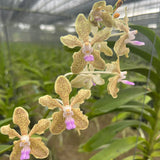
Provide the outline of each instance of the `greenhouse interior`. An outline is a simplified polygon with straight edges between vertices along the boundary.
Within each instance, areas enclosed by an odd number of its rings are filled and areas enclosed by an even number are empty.
[[[48,160],[160,160],[160,0],[0,0],[0,160],[37,160],[39,159]]]

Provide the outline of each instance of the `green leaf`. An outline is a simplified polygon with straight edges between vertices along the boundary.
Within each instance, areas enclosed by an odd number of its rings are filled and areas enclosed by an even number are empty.
[[[27,66],[25,66],[25,70],[26,70],[33,73],[34,74],[41,78],[42,76],[43,78],[43,75],[38,69]]]
[[[88,152],[92,151],[98,148],[103,145],[108,143],[111,142],[114,137],[118,132],[123,130],[124,129],[128,127],[134,126],[135,127],[139,126],[139,121],[133,120],[124,120],[126,121],[122,121],[114,123],[113,123],[110,125],[106,127],[101,130],[88,140],[85,144],[81,145],[79,151]],[[147,127],[143,122],[141,122],[141,126],[142,128]]]
[[[88,113],[87,114],[89,118],[90,119],[96,116],[104,114],[110,112],[114,110],[118,107],[127,103],[137,97],[146,93],[146,90],[144,88],[136,87],[132,87],[134,88],[129,88],[121,90],[120,91],[118,94],[118,98],[114,99],[109,95],[107,94],[101,99],[96,101],[91,108],[91,111]]]
[[[0,127],[12,121],[12,118],[6,118],[8,119],[0,120]]]
[[[144,51],[143,50],[132,45],[128,45],[128,47],[129,47],[131,52],[141,57],[147,61],[148,62],[152,61],[151,60],[151,54]],[[160,65],[160,60],[154,56],[153,55],[152,66],[156,69],[157,73],[159,73],[160,75],[160,69],[159,71]]]
[[[12,150],[10,149],[14,146],[12,145],[0,145],[0,154],[1,154],[9,150]]]
[[[160,78],[157,73],[155,73],[152,69],[150,72],[150,80],[154,83],[156,87],[156,91],[159,92],[160,92],[159,81],[160,83]],[[148,77],[149,69],[145,68],[136,68],[135,66],[135,69],[128,69],[129,71],[133,71],[141,74],[147,77]]]
[[[160,57],[160,38],[156,35],[154,31],[146,27],[137,25],[130,25],[131,28],[138,30],[138,32],[140,32],[146,36],[147,38],[148,36],[148,39],[153,43],[154,41],[155,35],[156,37],[155,45],[154,46],[157,52],[159,59]]]
[[[106,147],[106,148],[99,152],[89,159],[90,160],[110,160],[115,158],[128,151],[133,148],[138,144],[142,143],[144,141],[141,139],[139,139],[137,143],[137,137],[126,137],[128,138],[119,139],[115,141]]]
[[[29,85],[33,84],[39,86],[40,86],[40,84],[38,80],[25,80],[23,81],[19,81],[17,85],[16,84],[16,88],[22,87],[26,85]]]

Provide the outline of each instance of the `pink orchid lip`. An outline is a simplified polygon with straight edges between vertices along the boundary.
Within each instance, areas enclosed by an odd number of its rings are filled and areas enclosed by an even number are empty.
[[[121,80],[122,83],[129,85],[135,85],[135,83],[133,82],[131,82],[127,80]]]
[[[77,128],[76,127],[74,120],[71,116],[70,118],[66,118],[65,122],[66,126],[66,129],[69,130]]]
[[[24,146],[22,150],[21,151],[21,155],[20,160],[26,160],[30,158],[30,147],[28,146]]]
[[[133,44],[134,45],[141,46],[145,45],[145,42],[137,41],[130,41],[129,43]]]
[[[84,55],[84,60],[88,62],[93,61],[94,61],[94,56],[92,55],[86,55],[85,57]]]
[[[96,86],[96,83],[92,82],[93,86]]]

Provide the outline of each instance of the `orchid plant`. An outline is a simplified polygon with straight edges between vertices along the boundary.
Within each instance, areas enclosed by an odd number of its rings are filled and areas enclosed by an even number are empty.
[[[105,1],[96,2],[90,12],[90,13],[87,19],[84,14],[79,14],[76,19],[75,23],[75,27],[78,37],[74,35],[68,35],[60,37],[61,43],[70,48],[79,47],[79,51],[73,54],[73,62],[71,68],[71,72],[65,74],[58,77],[55,82],[55,93],[57,93],[61,99],[53,98],[49,95],[45,95],[39,98],[39,103],[46,108],[53,110],[58,107],[58,111],[53,113],[52,117],[47,119],[41,119],[37,123],[28,134],[28,126],[30,122],[29,120],[27,111],[21,107],[15,108],[13,115],[13,123],[18,125],[20,127],[21,135],[8,125],[1,127],[1,133],[7,135],[12,139],[16,137],[20,139],[20,140],[14,142],[13,150],[10,156],[10,160],[20,160],[29,159],[31,153],[36,158],[42,159],[47,157],[49,153],[48,149],[41,140],[41,138],[32,137],[33,134],[43,134],[45,130],[49,128],[51,133],[54,135],[60,135],[65,129],[70,130],[75,129],[79,132],[87,128],[89,124],[87,116],[83,114],[78,106],[91,97],[91,89],[93,86],[105,84],[106,81],[100,76],[106,74],[111,76],[108,80],[107,91],[113,98],[117,98],[119,90],[118,85],[119,82],[129,85],[135,85],[135,83],[131,82],[126,79],[127,75],[127,71],[121,71],[120,66],[120,56],[124,55],[128,58],[129,50],[126,46],[128,43],[139,46],[145,45],[145,42],[134,41],[137,30],[131,30],[128,25],[127,9],[125,9],[125,16],[123,19],[119,19],[119,14],[115,12],[122,4],[123,0],[118,0],[114,8],[110,5],[106,5]],[[121,36],[115,43],[113,50],[107,45],[107,40],[114,36]],[[102,52],[106,56],[112,56],[114,51],[116,54],[116,60],[110,63],[106,63],[106,60],[102,58]],[[69,98],[72,88],[81,88],[73,98]],[[70,81],[66,77],[74,74],[78,75]],[[119,30],[119,33],[113,33],[114,30]]]

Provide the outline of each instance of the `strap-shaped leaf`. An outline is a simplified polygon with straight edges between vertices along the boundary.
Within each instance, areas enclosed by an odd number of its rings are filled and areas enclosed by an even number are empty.
[[[123,130],[124,129],[128,127],[135,126],[133,127],[138,127],[139,125],[139,121],[133,120],[124,120],[126,121],[122,121],[114,123],[108,126],[101,130],[88,140],[85,144],[80,146],[80,151],[87,152],[89,152],[95,150],[101,146],[105,144],[109,144],[113,139],[118,132]],[[142,125],[142,128],[147,126],[142,122],[141,127]]]
[[[154,41],[155,35],[156,37],[155,45],[154,46],[157,52],[159,58],[160,60],[160,37],[157,36],[154,31],[146,27],[137,25],[130,25],[131,28],[138,30],[138,32],[142,33],[143,34],[147,37],[148,37],[148,39],[153,43]]]
[[[139,87],[135,87],[133,88],[129,88],[121,90],[120,91],[117,98],[115,99],[114,99],[109,95],[108,94],[104,96],[104,97],[99,100],[95,102],[91,108],[91,110],[87,115],[90,117],[88,118],[92,118],[99,115],[105,114],[109,112],[114,110],[116,108],[127,103],[137,97],[144,94],[145,92],[146,94],[146,89]]]
[[[113,141],[113,143],[112,143],[107,147],[101,151],[99,152],[91,158],[88,160],[109,160],[114,159],[120,155],[128,151],[133,148],[138,144],[142,143],[143,141],[144,140],[139,138],[137,143],[137,137],[128,137],[126,138],[125,138]]]

